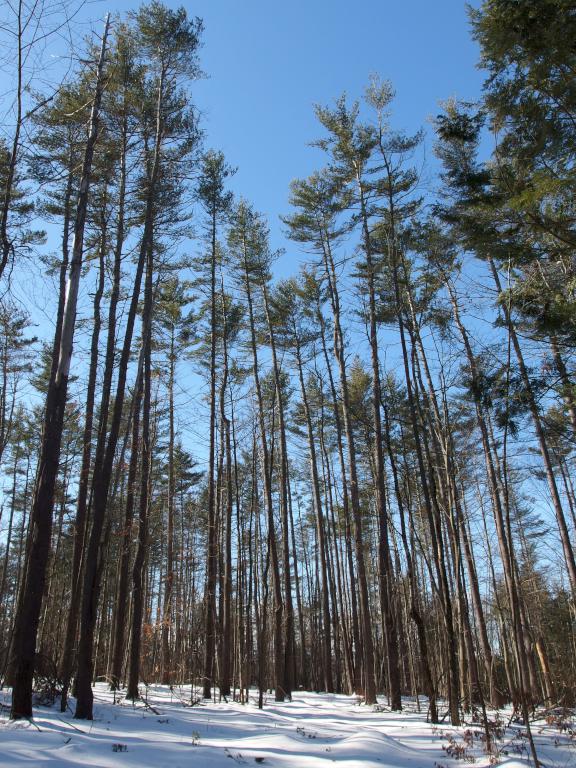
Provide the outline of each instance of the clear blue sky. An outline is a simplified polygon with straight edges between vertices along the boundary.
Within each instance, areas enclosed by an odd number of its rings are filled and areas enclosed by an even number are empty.
[[[297,245],[285,241],[279,216],[288,213],[289,181],[306,176],[324,163],[320,152],[307,145],[322,133],[314,115],[314,104],[331,104],[344,90],[352,100],[361,97],[372,72],[391,80],[397,93],[391,123],[410,132],[428,127],[429,139],[424,147],[430,176],[435,165],[428,119],[439,111],[439,102],[453,96],[472,101],[479,96],[484,74],[475,67],[480,54],[470,35],[465,0],[356,0],[295,0],[280,2],[273,0],[185,0],[187,13],[203,18],[205,29],[200,63],[207,76],[193,85],[193,91],[206,135],[206,146],[223,150],[229,163],[239,168],[231,186],[269,218],[272,248],[286,247],[287,253],[275,270],[278,275],[294,274],[304,256]],[[108,10],[122,13],[140,6],[137,0],[88,0],[72,24],[77,38],[93,30],[101,34],[103,18]],[[58,59],[57,46],[50,40],[54,61]],[[183,4],[177,0],[163,0],[173,8]],[[71,0],[73,7],[82,0]]]
[[[392,124],[411,132],[426,126],[427,119],[438,111],[438,102],[452,96],[471,100],[479,96],[483,75],[476,67],[478,48],[471,39],[464,0],[358,0],[354,2],[343,0],[200,0],[184,3],[188,12],[204,19],[205,31],[201,61],[208,78],[195,86],[196,100],[202,111],[207,146],[222,150],[230,163],[239,169],[233,184],[234,190],[248,199],[269,218],[273,247],[285,245],[278,216],[288,211],[288,184],[293,178],[307,176],[320,164],[317,152],[306,145],[321,134],[313,112],[314,103],[329,104],[345,90],[351,98],[360,98],[372,72],[391,80],[397,93]],[[108,7],[106,2],[95,2],[86,9],[93,18]],[[281,270],[293,272],[293,260],[287,255]],[[137,7],[136,3],[120,0],[119,10]],[[433,163],[430,141],[425,149],[429,164]],[[174,8],[183,3],[168,1]]]

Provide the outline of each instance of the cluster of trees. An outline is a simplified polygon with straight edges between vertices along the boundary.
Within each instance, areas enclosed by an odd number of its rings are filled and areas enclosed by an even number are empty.
[[[308,256],[305,265],[293,279],[273,280],[274,252],[265,218],[227,189],[234,171],[220,152],[204,149],[190,88],[198,74],[202,22],[154,1],[121,21],[107,21],[99,47],[87,51],[74,75],[28,117],[26,134],[0,146],[2,194],[0,461],[4,481],[0,551],[0,636],[4,681],[13,686],[12,717],[31,717],[33,678],[51,664],[57,672],[63,708],[73,680],[77,718],[92,718],[92,680],[103,677],[137,698],[139,681],[201,681],[204,698],[215,692],[245,701],[253,684],[283,700],[297,687],[360,693],[369,704],[384,690],[392,708],[400,710],[402,694],[426,695],[432,721],[441,717],[440,698],[457,724],[463,709],[513,701],[526,717],[535,703],[573,702],[576,691],[575,557],[576,501],[573,483],[576,395],[573,377],[575,267],[574,155],[576,144],[576,18],[568,0],[486,0],[470,19],[488,76],[481,104],[447,102],[435,121],[435,149],[440,169],[434,191],[424,194],[416,159],[424,136],[395,131],[389,123],[393,89],[374,77],[361,104],[342,99],[318,109],[320,170],[294,183],[283,224],[289,239]],[[10,274],[38,259],[42,221],[61,250],[45,262],[58,287],[54,342],[44,345],[41,370],[30,365],[38,343],[30,336],[28,315],[10,294]],[[180,426],[202,412],[204,443],[194,447]],[[180,390],[195,390],[196,405],[179,406]],[[73,350],[74,336],[89,347],[86,361]],[[196,257],[184,256],[195,223]],[[486,160],[479,151],[489,140],[494,149]]]

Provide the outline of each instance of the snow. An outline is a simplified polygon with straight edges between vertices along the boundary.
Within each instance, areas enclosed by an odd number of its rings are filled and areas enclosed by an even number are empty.
[[[95,719],[91,722],[74,720],[70,711],[62,715],[57,707],[35,707],[34,721],[8,721],[8,708],[2,709],[0,721],[0,768],[57,768],[148,768],[191,768],[229,768],[261,765],[273,768],[399,768],[445,768],[473,763],[479,768],[489,766],[478,724],[453,728],[445,724],[434,726],[426,722],[425,709],[419,714],[413,701],[406,701],[402,713],[388,712],[384,700],[375,708],[361,705],[355,697],[340,695],[296,693],[292,702],[275,703],[270,696],[263,710],[257,709],[255,696],[246,706],[236,703],[200,703],[190,707],[191,688],[147,687],[147,703],[122,701],[114,705],[114,696],[103,683],[95,686]],[[538,751],[546,768],[568,768],[576,765],[576,739],[541,720],[534,725]],[[510,726],[496,744],[501,753],[497,764],[510,768],[524,768],[529,765],[526,740],[522,738],[520,726]],[[459,761],[449,754],[451,741],[464,752]],[[9,703],[9,693],[3,691],[4,705]]]

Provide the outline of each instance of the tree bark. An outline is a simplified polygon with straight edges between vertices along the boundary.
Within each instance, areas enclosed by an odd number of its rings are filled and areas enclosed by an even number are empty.
[[[77,301],[83,256],[84,236],[94,151],[98,135],[100,105],[104,86],[103,74],[109,25],[109,15],[106,19],[98,63],[94,95],[91,111],[89,133],[85,149],[74,228],[74,241],[64,309],[56,373],[48,388],[38,472],[31,517],[27,566],[17,612],[12,644],[13,689],[11,719],[32,718],[32,688],[37,634],[50,547],[55,483],[57,477],[75,325]]]
[[[161,71],[156,108],[156,128],[151,172],[147,182],[144,229],[141,240],[134,284],[127,320],[122,351],[119,362],[117,383],[112,415],[107,439],[108,414],[111,395],[111,383],[115,349],[108,347],[100,417],[100,427],[95,455],[92,512],[92,527],[88,544],[82,593],[80,634],[78,658],[78,674],[76,682],[77,703],[75,715],[76,719],[93,719],[93,697],[92,688],[94,632],[96,621],[100,587],[98,573],[101,537],[105,519],[115,454],[119,436],[125,395],[127,371],[144,267],[149,253],[152,248],[155,214],[155,200],[160,170],[160,152],[163,136],[163,126],[162,113],[165,71]]]

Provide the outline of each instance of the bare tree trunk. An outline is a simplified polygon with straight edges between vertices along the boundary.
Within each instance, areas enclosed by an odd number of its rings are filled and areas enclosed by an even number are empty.
[[[495,708],[503,705],[502,697],[498,689],[495,664],[487,632],[486,621],[479,588],[478,577],[466,521],[461,519],[460,532],[464,548],[464,553],[467,569],[473,608],[479,636],[479,640],[484,662],[486,676],[489,686],[489,701]]]
[[[147,258],[144,304],[142,313],[143,357],[144,361],[143,382],[142,430],[141,451],[141,473],[139,509],[138,544],[133,568],[132,591],[132,613],[127,698],[135,699],[139,698],[138,688],[140,668],[141,637],[144,601],[145,562],[148,542],[148,522],[150,499],[150,482],[152,451],[150,422],[151,400],[151,355],[152,333],[153,291],[153,242],[150,242]]]
[[[342,487],[342,494],[343,514],[346,526],[347,537],[350,531],[349,522],[349,498],[346,463],[344,458],[343,435],[339,404],[327,349],[325,321],[320,306],[318,306],[316,316],[319,324],[321,344],[328,377],[332,408],[336,430],[337,445]],[[347,645],[345,654],[347,669],[347,674],[351,691],[355,688],[360,665],[355,660],[350,641]],[[351,593],[352,637],[356,654],[359,654],[360,646],[359,627],[356,596],[354,588]],[[348,561],[350,572],[351,583],[354,583],[353,567],[352,562]],[[335,531],[334,517],[332,508],[332,515],[333,527]],[[344,601],[343,589],[341,591],[342,601]],[[330,494],[330,486],[326,490]],[[343,617],[344,611],[340,610]]]
[[[268,523],[268,542],[270,563],[272,567],[274,598],[274,654],[275,696],[277,701],[283,701],[285,697],[284,686],[283,614],[284,610],[279,562],[274,521],[274,512],[272,492],[272,470],[264,417],[264,406],[260,380],[252,292],[246,252],[244,258],[244,278],[246,295],[249,313],[250,335],[253,364],[253,376],[255,385],[262,456],[262,469],[266,510]],[[264,588],[266,597],[268,586],[266,582]],[[262,618],[265,627],[265,612]]]
[[[526,655],[522,635],[516,580],[513,567],[513,543],[509,538],[506,530],[505,517],[502,502],[500,485],[493,455],[488,427],[481,403],[481,390],[480,375],[466,329],[463,324],[461,319],[456,295],[450,281],[445,281],[451,298],[455,321],[462,337],[472,381],[477,423],[481,433],[496,527],[501,558],[504,569],[505,581],[512,614],[515,641],[514,645],[519,679],[527,680],[527,668]],[[525,691],[520,691],[521,695],[525,695]]]
[[[216,208],[212,210],[211,231],[210,282],[210,408],[209,441],[208,492],[208,528],[205,606],[204,633],[204,657],[203,698],[211,699],[211,689],[214,676],[214,669],[216,621],[217,540],[216,509],[215,478],[214,480],[216,444],[215,438],[216,426],[216,337],[217,333],[216,322]]]
[[[163,70],[159,81],[156,108],[156,129],[151,173],[147,185],[144,228],[141,241],[133,291],[128,314],[123,345],[119,363],[116,391],[108,436],[106,440],[111,381],[114,358],[114,349],[107,349],[106,369],[100,417],[100,427],[95,455],[92,512],[92,527],[88,544],[82,594],[80,633],[78,657],[78,674],[76,682],[77,703],[75,715],[76,719],[93,719],[93,697],[92,688],[94,632],[99,594],[98,562],[100,555],[100,543],[108,502],[114,458],[119,437],[125,394],[127,371],[144,267],[153,241],[156,190],[160,172],[160,152],[163,136],[162,108],[164,91],[164,74]]]
[[[503,302],[502,306],[517,360],[536,434],[557,521],[570,584],[573,598],[576,598],[576,562],[569,532],[566,522],[549,452],[548,446],[538,408],[516,331],[507,305]],[[502,287],[499,275],[494,262],[491,258],[489,262],[498,293],[502,294]]]
[[[452,724],[457,725],[460,721],[458,702],[459,692],[457,663],[451,598],[445,560],[440,517],[435,498],[430,487],[433,482],[433,476],[427,473],[423,447],[427,448],[427,441],[421,429],[418,417],[414,386],[411,373],[405,331],[405,326],[398,265],[398,254],[393,246],[391,255],[392,263],[392,273],[401,346],[411,425],[414,439],[424,503],[431,539],[433,560],[438,580],[439,590],[448,644],[450,717]],[[432,466],[430,460],[427,465]]]
[[[37,633],[50,546],[55,483],[57,477],[75,325],[77,301],[82,263],[85,227],[94,150],[98,135],[99,113],[104,85],[103,74],[109,23],[107,16],[99,57],[88,139],[86,143],[74,229],[74,241],[64,309],[58,362],[54,379],[50,382],[47,395],[42,442],[36,486],[32,508],[27,566],[18,606],[11,651],[13,676],[11,719],[32,717],[32,689]]]
[[[390,427],[387,406],[383,403],[386,428],[384,433],[386,446],[392,472],[395,494],[400,517],[401,531],[401,536],[407,564],[407,574],[409,583],[410,603],[410,615],[416,626],[417,633],[420,650],[420,667],[425,691],[429,701],[430,719],[432,723],[438,722],[438,714],[436,696],[437,692],[432,673],[430,657],[424,622],[419,609],[417,576],[413,562],[413,557],[406,526],[405,506],[402,497],[395,456],[392,447],[390,435]]]
[[[357,648],[357,652],[362,659],[363,687],[364,699],[367,704],[376,703],[373,643],[370,616],[369,597],[364,552],[363,529],[359,495],[354,431],[350,411],[348,384],[346,369],[344,339],[341,325],[340,306],[336,277],[336,271],[328,241],[326,239],[323,253],[325,270],[334,320],[334,352],[339,366],[342,410],[348,453],[350,503],[352,508],[352,516],[354,532],[354,543],[358,575],[360,606],[361,649]]]
[[[8,526],[6,537],[2,571],[2,577],[0,583],[0,615],[4,622],[8,607],[6,598],[6,606],[3,605],[5,600],[5,591],[12,540],[12,536],[14,517],[16,502],[16,492],[18,463],[21,457],[18,445],[14,453],[12,476],[12,485]]]
[[[172,622],[174,579],[174,520],[175,486],[174,449],[175,438],[174,417],[174,404],[175,344],[175,330],[173,324],[170,331],[169,374],[169,429],[168,450],[167,529],[166,534],[167,538],[166,567],[162,620],[162,683],[169,686],[172,682],[170,635]]]
[[[371,355],[372,381],[372,410],[374,437],[376,504],[379,530],[378,549],[380,599],[382,615],[383,631],[386,643],[389,693],[391,710],[402,710],[397,630],[392,601],[393,573],[388,534],[388,519],[383,446],[382,442],[381,393],[376,310],[376,299],[374,273],[373,252],[366,206],[364,185],[358,171],[357,177],[362,225],[363,243],[366,260],[366,281],[368,286],[369,310],[369,340]]]
[[[125,653],[125,633],[128,614],[128,590],[133,518],[136,492],[137,471],[139,462],[140,424],[141,405],[143,393],[143,384],[142,367],[139,363],[132,405],[132,423],[131,452],[128,472],[124,522],[121,531],[120,557],[117,589],[113,619],[113,635],[110,672],[111,686],[114,691],[120,687]],[[143,355],[140,361],[143,365]]]
[[[225,505],[224,528],[224,564],[223,583],[222,640],[220,680],[220,695],[226,697],[230,696],[231,689],[230,685],[232,652],[232,523],[233,501],[232,460],[230,422],[225,413],[225,398],[228,385],[229,366],[227,340],[228,333],[223,284],[222,287],[223,366],[220,396],[220,414],[221,428],[224,432],[225,462]]]
[[[284,670],[283,687],[284,695],[291,698],[295,672],[294,661],[294,619],[289,542],[288,506],[289,486],[288,456],[286,438],[284,398],[280,378],[280,370],[278,362],[274,329],[270,318],[268,293],[265,281],[261,281],[261,287],[272,355],[273,371],[278,409],[278,427],[280,435],[280,471],[281,505],[282,543],[284,567]]]
[[[68,610],[64,644],[60,660],[60,677],[62,681],[61,712],[66,712],[68,690],[74,661],[74,648],[77,636],[82,564],[85,540],[90,469],[91,463],[95,396],[98,362],[98,349],[101,324],[100,305],[104,290],[105,280],[105,260],[107,244],[107,217],[105,209],[101,216],[101,233],[99,279],[93,303],[93,328],[85,410],[85,421],[82,442],[82,459],[80,471],[74,535],[74,545],[71,575],[72,579],[69,610]]]
[[[295,331],[294,336],[296,356],[301,393],[306,419],[313,497],[320,561],[323,631],[322,641],[323,657],[323,677],[324,687],[327,692],[334,692],[332,665],[331,621],[330,612],[326,540],[316,454],[310,409],[304,380],[300,342]]]
[[[12,242],[8,234],[9,217],[14,190],[15,177],[23,118],[23,100],[24,84],[23,80],[24,70],[24,59],[26,55],[24,40],[24,29],[32,19],[22,18],[25,7],[23,0],[17,0],[17,29],[16,33],[17,45],[17,60],[16,119],[15,127],[7,173],[3,193],[3,201],[0,216],[0,280],[6,268],[13,249]]]

